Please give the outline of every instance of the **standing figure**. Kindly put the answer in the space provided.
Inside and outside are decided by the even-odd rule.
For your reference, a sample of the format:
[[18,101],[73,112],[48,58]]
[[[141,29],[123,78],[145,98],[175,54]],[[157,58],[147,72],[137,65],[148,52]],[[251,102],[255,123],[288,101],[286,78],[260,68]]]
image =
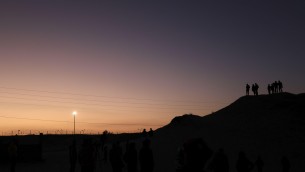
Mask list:
[[70,172],[74,172],[75,170],[77,159],[77,154],[76,143],[74,139],[73,143],[69,146],[69,152],[70,168]]
[[106,144],[103,149],[103,159],[106,164],[108,161],[108,148]]
[[248,84],[246,84],[246,95],[249,95],[250,85]]
[[256,159],[255,164],[257,168],[258,172],[262,172],[263,166],[264,166],[264,162],[262,160],[260,156],[258,156],[257,161]]
[[93,144],[91,139],[85,139],[80,150],[79,155],[79,161],[81,168],[81,172],[93,172],[95,169],[95,165],[96,157],[95,152],[96,154],[95,148]]
[[236,166],[237,172],[250,172],[253,168],[254,167],[253,163],[249,160],[248,159],[245,154],[245,153],[241,151],[239,154],[239,155]]
[[268,92],[269,96],[271,93],[271,85],[269,83],[267,88]]
[[202,172],[204,168],[206,163],[210,158],[212,156],[213,152],[206,144],[203,139],[199,138],[193,138],[195,139],[191,139],[184,143],[183,148],[183,154],[182,159],[183,157],[182,167],[180,170],[180,172]]
[[273,82],[271,85],[271,94],[274,94],[275,92],[275,87]]
[[140,168],[140,172],[152,172],[154,168],[154,161],[152,149],[150,147],[150,140],[146,139],[143,141],[143,145],[141,149],[140,148],[139,156]]
[[133,142],[128,144],[127,149],[124,155],[124,160],[127,165],[127,172],[136,172],[138,171],[137,167],[138,165],[137,160],[138,162],[138,156],[136,148],[136,144]]
[[283,172],[289,172],[290,168],[290,163],[287,157],[285,156],[284,156],[281,161]]
[[278,82],[276,80],[274,83],[275,91],[275,93],[278,93]]
[[150,137],[154,137],[153,136],[154,131],[153,131],[151,127],[148,133],[148,136]]
[[255,92],[256,94],[255,89],[255,85],[253,83],[251,89],[253,93],[253,95],[256,95]]
[[15,172],[16,162],[17,164],[18,150],[17,142],[16,140],[12,140],[8,147],[8,152],[10,163],[10,172]]
[[219,149],[219,150],[214,157],[211,163],[209,168],[214,172],[229,172],[229,164],[227,156],[225,154],[223,149]]
[[122,157],[122,150],[119,143],[114,143],[112,146],[112,147],[109,153],[109,158],[112,168],[113,172],[122,172],[122,167],[123,169],[124,165]]
[[281,81],[278,81],[279,91],[281,94],[283,92],[282,87],[283,89],[283,85]]
[[255,83],[255,95],[258,96],[258,89],[259,87],[257,83]]
[[142,134],[144,138],[146,138],[148,134],[147,133],[146,129],[143,129]]

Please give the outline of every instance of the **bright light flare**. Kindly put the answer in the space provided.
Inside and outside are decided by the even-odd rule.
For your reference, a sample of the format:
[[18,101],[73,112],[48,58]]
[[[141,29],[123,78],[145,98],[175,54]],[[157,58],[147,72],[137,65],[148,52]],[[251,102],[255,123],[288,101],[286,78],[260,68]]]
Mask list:
[[75,116],[77,115],[77,111],[73,111],[72,115]]

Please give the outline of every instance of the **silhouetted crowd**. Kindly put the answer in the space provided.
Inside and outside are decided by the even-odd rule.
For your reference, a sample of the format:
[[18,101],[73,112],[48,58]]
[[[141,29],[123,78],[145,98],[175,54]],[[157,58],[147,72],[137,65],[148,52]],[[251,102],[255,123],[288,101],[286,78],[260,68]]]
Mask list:
[[101,145],[97,144],[93,139],[88,138],[84,140],[78,153],[74,141],[69,148],[70,156],[70,172],[74,172],[76,164],[78,159],[79,165],[80,163],[81,172],[92,172],[96,171],[96,165],[102,165],[102,160],[104,163],[108,163],[108,158],[109,156],[109,161],[113,172],[122,172],[124,168],[129,172],[153,172],[154,166],[154,161],[152,149],[150,147],[151,142],[149,138],[145,138],[142,142],[142,146],[139,151],[136,148],[136,142],[127,142],[125,152],[123,150],[119,141],[112,144],[111,149],[108,151],[106,144],[101,150]]
[[[254,95],[258,95],[258,91],[259,87],[257,83],[254,84],[253,83],[251,89]],[[246,84],[246,95],[249,95],[250,89],[250,85],[248,84]]]
[[[204,168],[208,171],[217,172],[229,172],[230,170],[229,161],[227,156],[221,147],[213,156],[213,151],[209,148],[201,138],[195,138],[197,139],[192,139],[188,141],[184,144],[182,148],[178,149],[177,161],[177,165],[176,172],[204,172]],[[249,172],[256,168],[258,172],[263,172],[264,162],[260,156],[258,156],[255,162],[251,162],[243,151],[239,151],[238,158],[235,167],[238,172]],[[281,167],[283,172],[289,172],[291,166],[289,161],[287,157],[283,156],[281,160]],[[209,163],[207,167],[205,166],[208,161]]]
[[[279,93],[282,93],[283,91],[283,85],[281,81],[276,81],[271,84],[268,84],[267,88],[269,96],[271,94]],[[257,83],[253,83],[255,84],[252,84],[251,89],[253,93],[253,95],[256,95],[257,97],[258,93],[259,85]],[[250,90],[250,85],[248,84],[246,84],[246,94],[248,97]]]
[[[155,164],[153,152],[151,148],[151,140],[147,137],[142,137],[138,141],[142,140],[142,146],[138,151],[136,147],[136,142],[126,142],[125,153],[121,146],[120,142],[113,143],[109,152],[107,146],[101,147],[102,144],[90,138],[84,139],[80,149],[77,151],[75,139],[69,147],[70,165],[70,172],[75,172],[76,163],[78,162],[82,172],[92,172],[97,171],[96,166],[108,163],[108,157],[113,172],[120,172],[124,171],[131,172],[153,172]],[[259,172],[262,172],[265,164],[262,157],[259,154],[255,162],[251,162],[244,151],[239,152],[235,167],[230,167],[229,160],[223,148],[214,153],[201,138],[193,138],[185,142],[181,148],[179,148],[176,160],[177,163],[176,172],[205,172],[203,170],[215,172],[228,172],[235,168],[239,172],[249,172],[255,169]],[[17,158],[17,142],[13,140],[8,146],[8,151],[10,158],[10,171],[14,172]],[[289,159],[284,155],[280,161],[282,172],[289,172],[291,167]],[[105,141],[103,136],[100,141]]]
[[268,89],[268,94],[280,93],[284,91],[281,90],[283,89],[283,85],[281,81],[276,81],[271,84],[268,84],[267,91]]

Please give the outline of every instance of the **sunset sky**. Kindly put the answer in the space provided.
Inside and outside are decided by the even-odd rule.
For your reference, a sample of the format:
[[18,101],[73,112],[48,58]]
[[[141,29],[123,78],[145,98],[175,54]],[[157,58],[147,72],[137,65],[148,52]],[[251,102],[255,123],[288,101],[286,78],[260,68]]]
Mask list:
[[183,1],[151,0],[112,1],[95,1],[29,0],[11,1],[0,1],[0,131],[5,134],[21,132],[25,133],[54,132],[59,130],[73,132],[73,111],[77,110],[76,123],[77,132],[101,132],[106,129],[115,132],[135,132],[147,128],[158,128],[170,122],[173,117],[188,113],[206,115],[221,109],[245,94],[245,84],[257,82],[260,86],[259,93],[267,94],[266,85],[279,79],[284,83],[284,91],[298,94],[305,92],[305,1],[299,1]]

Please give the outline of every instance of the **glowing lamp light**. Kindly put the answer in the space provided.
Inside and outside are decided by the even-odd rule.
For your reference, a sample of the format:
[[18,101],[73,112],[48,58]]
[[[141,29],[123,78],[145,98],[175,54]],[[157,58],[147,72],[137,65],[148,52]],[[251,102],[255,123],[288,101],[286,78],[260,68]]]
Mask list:
[[74,130],[73,132],[74,136],[74,140],[75,138],[75,116],[77,115],[77,111],[73,111],[72,114],[74,118]]

